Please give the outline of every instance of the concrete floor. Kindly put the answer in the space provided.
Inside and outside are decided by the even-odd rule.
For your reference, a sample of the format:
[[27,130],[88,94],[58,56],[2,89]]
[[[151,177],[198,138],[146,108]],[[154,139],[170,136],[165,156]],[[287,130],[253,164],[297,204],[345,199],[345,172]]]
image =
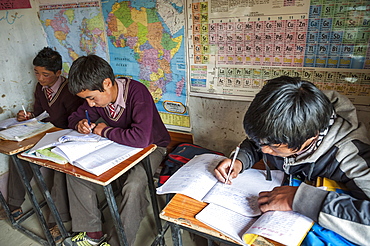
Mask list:
[[[28,237],[22,233],[12,228],[10,224],[7,220],[0,220],[0,246],[37,246],[41,245],[32,239]],[[150,246],[154,239],[156,235],[155,224],[153,216],[152,206],[150,205],[148,208],[147,216],[142,220],[135,244],[135,246]],[[32,231],[38,235],[43,235],[42,230],[39,224],[38,220],[34,214],[23,223],[22,222],[22,226]],[[200,246],[207,245],[206,242],[199,243],[199,241],[196,243],[192,240],[188,232],[183,231],[183,246]],[[112,225],[110,218],[109,210],[108,208],[104,210],[104,216],[106,220],[103,227],[107,227]],[[165,240],[166,246],[172,246],[172,244],[170,229],[165,233]],[[30,203],[27,199],[21,208],[26,211],[32,207]],[[158,199],[160,206],[164,206],[165,200],[165,196],[158,196]],[[65,224],[67,230],[70,230],[71,228],[70,222]]]

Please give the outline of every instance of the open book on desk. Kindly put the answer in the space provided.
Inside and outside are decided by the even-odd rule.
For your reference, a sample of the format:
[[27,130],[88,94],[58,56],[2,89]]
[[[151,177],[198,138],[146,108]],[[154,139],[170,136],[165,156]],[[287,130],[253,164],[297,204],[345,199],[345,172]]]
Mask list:
[[271,170],[272,181],[266,181],[266,173],[264,170],[250,169],[246,170],[233,179],[231,185],[224,184],[218,181],[214,174],[214,170],[218,163],[227,157],[213,154],[203,154],[196,156],[192,159],[171,176],[164,184],[157,189],[157,194],[178,193],[188,196],[199,201],[216,204],[237,212],[246,216],[256,216],[262,213],[258,207],[257,200],[259,192],[272,190],[273,188],[282,184],[284,176],[283,172],[276,170]]
[[48,133],[31,149],[23,153],[21,155],[48,160],[61,164],[69,163],[86,171],[98,176],[135,154],[142,150],[142,148],[136,148],[119,144],[106,138],[101,137],[95,134],[81,134],[74,130],[68,129],[57,131],[58,132]]
[[[15,118],[11,118],[1,121],[0,120],[0,138],[5,140],[20,141],[34,136],[45,131],[55,126],[49,122],[45,123],[40,121],[50,116],[45,110],[43,113],[36,117],[25,121],[19,121]],[[2,131],[1,129],[6,129]]]
[[243,245],[251,245],[257,237],[257,235],[264,237],[285,245],[292,246],[300,245],[313,224],[313,221],[307,217],[292,211],[270,211],[265,213],[258,217],[251,217],[245,216],[220,206],[213,204],[209,204],[199,213],[195,217],[195,218],[222,233],[228,236]]

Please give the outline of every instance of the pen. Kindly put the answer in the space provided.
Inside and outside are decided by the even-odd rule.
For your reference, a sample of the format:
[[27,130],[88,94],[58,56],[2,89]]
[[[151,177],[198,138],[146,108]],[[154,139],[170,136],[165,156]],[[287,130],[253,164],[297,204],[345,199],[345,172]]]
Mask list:
[[27,112],[24,107],[24,105],[22,105],[22,109],[24,112],[25,118],[28,119]]
[[232,160],[227,176],[225,183],[226,184],[229,180],[230,174],[234,164],[240,148],[241,147],[237,146]]
[[85,110],[86,118],[88,120],[88,124],[91,125],[91,123],[89,115],[87,110]]

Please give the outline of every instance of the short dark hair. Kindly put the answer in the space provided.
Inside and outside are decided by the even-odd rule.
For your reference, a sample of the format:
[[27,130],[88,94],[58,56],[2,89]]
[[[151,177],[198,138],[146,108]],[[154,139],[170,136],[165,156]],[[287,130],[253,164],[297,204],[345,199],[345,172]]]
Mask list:
[[283,76],[266,81],[268,82],[255,97],[251,103],[244,117],[244,128],[249,138],[258,144],[268,145],[271,144],[287,144],[289,148],[295,150],[300,149],[304,142],[310,138],[315,136],[321,131],[328,127],[330,118],[333,112],[333,107],[328,97],[311,82],[301,80],[300,78],[295,78],[287,76]]
[[103,82],[105,79],[110,78],[113,84],[115,83],[115,78],[113,70],[107,61],[100,57],[96,55],[91,54],[89,55],[80,57],[73,62],[69,72],[68,78],[69,82],[69,89],[72,94],[76,94],[82,91],[87,90],[93,91],[98,90],[102,92],[104,91]]
[[55,73],[62,69],[62,58],[60,54],[56,51],[49,47],[44,47],[43,49],[39,51],[35,58],[33,60],[33,65],[36,66],[43,67],[47,70],[51,71]]

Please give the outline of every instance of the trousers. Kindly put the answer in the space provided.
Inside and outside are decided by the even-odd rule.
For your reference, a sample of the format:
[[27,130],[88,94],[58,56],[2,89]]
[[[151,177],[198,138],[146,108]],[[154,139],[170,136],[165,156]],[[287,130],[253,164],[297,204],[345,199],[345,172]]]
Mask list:
[[[66,182],[66,175],[63,173],[54,171],[50,173],[52,173],[53,177],[53,183],[51,187],[48,188],[51,190],[51,196],[60,215],[63,222],[70,221],[69,205],[68,198]],[[26,191],[14,163],[10,161],[9,167],[8,190],[8,204],[13,207],[21,207],[21,206],[25,200]],[[30,181],[33,177],[33,173],[29,163],[23,160],[20,160],[21,164],[24,168],[27,180]],[[49,223],[55,223],[54,217],[50,214],[46,221]]]
[[[149,202],[146,191],[148,181],[143,164],[140,162],[119,178],[121,185],[122,200],[118,207],[120,216],[129,245],[134,245],[136,235],[140,225],[141,220],[144,218]],[[72,219],[72,231],[77,232],[93,232],[102,231],[102,224],[101,213],[98,207],[97,190],[102,187],[85,180],[69,175],[67,175],[67,186],[70,204],[70,211]],[[166,154],[166,148],[162,147],[157,147],[157,149],[149,155],[153,174],[159,166]],[[117,235],[113,226],[109,233],[108,242],[112,245],[119,245]]]

